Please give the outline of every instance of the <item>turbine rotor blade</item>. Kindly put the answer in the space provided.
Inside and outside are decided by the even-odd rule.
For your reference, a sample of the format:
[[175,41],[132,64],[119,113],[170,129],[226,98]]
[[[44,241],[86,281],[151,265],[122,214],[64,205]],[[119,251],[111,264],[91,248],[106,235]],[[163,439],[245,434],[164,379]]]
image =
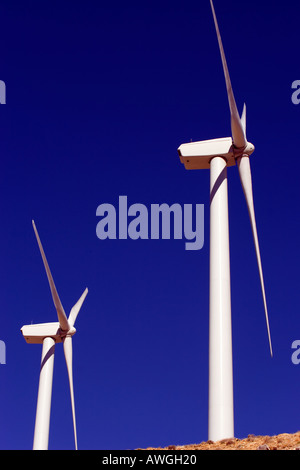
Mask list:
[[273,356],[269,323],[267,307],[265,291],[263,275],[260,252],[258,239],[257,232],[255,216],[253,198],[252,182],[250,164],[249,158],[246,154],[246,156],[237,157],[237,161],[240,177],[241,183],[243,188],[247,204],[250,218],[255,247],[257,260],[262,291],[265,314],[271,356]]
[[59,297],[55,286],[49,266],[44,252],[43,247],[38,234],[34,221],[32,221],[33,228],[36,236],[40,251],[43,261],[47,276],[52,296],[53,301],[56,309],[61,330],[65,331],[69,331],[70,327],[65,313]]
[[72,308],[70,312],[70,314],[68,318],[68,322],[70,326],[70,327],[74,326],[77,316],[85,299],[88,292],[88,291],[87,287],[77,302]]
[[72,355],[72,336],[71,336],[66,335],[63,339],[63,345],[65,357],[67,368],[69,380],[70,392],[72,411],[73,423],[74,433],[75,447],[76,451],[78,449],[77,444],[77,435],[76,426],[75,407],[74,397],[73,378]]
[[240,117],[237,108],[234,96],[230,78],[227,64],[223,46],[221,37],[215,12],[212,0],[210,0],[211,7],[213,15],[218,42],[222,61],[223,68],[225,79],[230,110],[231,116],[231,125],[232,137],[234,145],[238,148],[242,148],[246,146],[247,142]]
[[246,138],[246,105],[244,102],[243,110],[241,118],[241,124],[244,132],[245,140]]

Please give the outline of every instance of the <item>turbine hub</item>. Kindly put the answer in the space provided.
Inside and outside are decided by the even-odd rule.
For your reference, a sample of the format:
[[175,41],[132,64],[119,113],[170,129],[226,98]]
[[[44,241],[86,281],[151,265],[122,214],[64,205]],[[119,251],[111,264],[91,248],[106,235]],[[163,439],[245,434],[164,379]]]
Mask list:
[[233,150],[234,155],[235,159],[242,156],[249,156],[254,152],[255,148],[253,144],[249,142],[247,142],[247,145],[243,148],[238,148],[234,147]]
[[63,338],[67,336],[73,336],[76,332],[75,326],[74,328],[73,326],[68,330],[61,330],[63,329],[59,328],[59,334],[61,338]]
[[252,154],[255,149],[255,147],[252,143],[248,142],[247,141],[247,145],[244,151],[244,153],[246,153],[248,155]]
[[68,332],[67,335],[69,336],[73,336],[76,332],[76,328],[72,326]]

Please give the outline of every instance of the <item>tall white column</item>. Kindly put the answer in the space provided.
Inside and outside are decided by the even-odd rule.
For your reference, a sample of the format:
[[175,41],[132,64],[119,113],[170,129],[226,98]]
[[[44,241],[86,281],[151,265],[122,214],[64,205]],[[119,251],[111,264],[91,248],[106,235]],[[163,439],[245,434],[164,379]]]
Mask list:
[[48,448],[50,417],[51,406],[52,384],[53,377],[54,357],[55,343],[54,338],[48,337],[43,340],[43,343],[41,365],[38,394],[36,416],[34,436],[33,450],[47,450]]
[[209,411],[208,438],[213,441],[234,436],[233,398],[232,355],[231,314],[230,275],[229,240],[228,209],[227,170],[226,161],[221,157],[214,157],[210,164],[210,282],[209,305]]

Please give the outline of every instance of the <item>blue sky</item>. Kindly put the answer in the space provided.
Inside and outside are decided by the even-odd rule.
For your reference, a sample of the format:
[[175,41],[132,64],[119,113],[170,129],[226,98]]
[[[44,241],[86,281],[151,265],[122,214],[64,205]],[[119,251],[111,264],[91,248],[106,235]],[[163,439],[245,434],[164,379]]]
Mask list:
[[[194,443],[207,440],[208,367],[209,171],[186,171],[177,154],[177,147],[184,142],[230,136],[230,119],[223,72],[209,1],[81,2],[1,1],[1,79],[6,82],[7,104],[0,108],[1,139],[0,206],[1,213],[0,250],[1,295],[0,300],[0,338],[6,345],[6,364],[0,365],[0,449],[28,449],[32,447],[41,352],[41,345],[27,345],[19,329],[25,324],[56,321],[56,314],[31,222],[35,220],[62,303],[68,312],[87,286],[90,291],[75,324],[77,331],[73,341],[73,359],[78,441],[79,449],[129,449]],[[265,281],[274,356],[271,360],[251,227],[236,166],[228,169],[235,416],[235,435],[292,433],[299,430],[300,365],[291,363],[292,342],[300,338],[299,293],[299,125],[300,107],[291,103],[292,82],[299,78],[299,2],[214,1],[238,109],[247,103],[247,137],[257,147],[251,161],[255,207]],[[96,235],[96,208],[104,202],[118,206],[119,195],[126,195],[129,204],[204,204],[204,247],[197,251],[186,251],[183,240],[99,240]],[[72,418],[66,367],[60,343],[55,355],[49,449],[73,448]]]

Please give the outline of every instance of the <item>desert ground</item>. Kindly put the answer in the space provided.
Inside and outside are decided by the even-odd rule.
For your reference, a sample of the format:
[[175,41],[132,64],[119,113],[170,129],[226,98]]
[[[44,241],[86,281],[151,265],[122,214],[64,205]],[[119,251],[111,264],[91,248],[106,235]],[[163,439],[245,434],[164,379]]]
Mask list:
[[242,439],[236,438],[225,439],[214,442],[212,441],[202,442],[198,444],[182,445],[172,445],[162,448],[154,448],[150,447],[145,450],[300,450],[300,431],[293,434],[284,433],[273,436],[262,436],[249,434],[248,437]]

